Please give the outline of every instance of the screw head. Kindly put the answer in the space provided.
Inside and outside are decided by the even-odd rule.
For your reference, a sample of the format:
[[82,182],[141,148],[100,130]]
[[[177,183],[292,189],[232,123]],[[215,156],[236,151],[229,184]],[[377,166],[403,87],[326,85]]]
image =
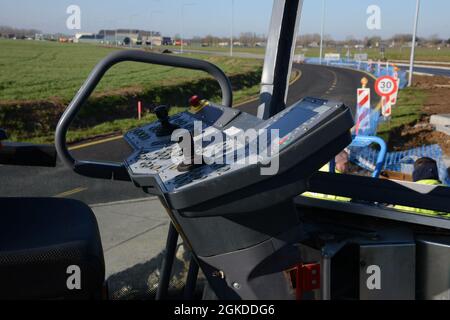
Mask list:
[[232,285],[234,289],[239,290],[241,287],[242,286],[238,283],[236,282],[235,281]]

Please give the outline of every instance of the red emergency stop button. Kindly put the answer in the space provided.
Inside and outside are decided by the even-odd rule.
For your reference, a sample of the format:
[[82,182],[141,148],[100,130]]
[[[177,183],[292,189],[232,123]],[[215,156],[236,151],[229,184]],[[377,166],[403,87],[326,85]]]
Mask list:
[[192,96],[189,100],[189,105],[193,107],[197,107],[200,103],[200,97],[196,95]]

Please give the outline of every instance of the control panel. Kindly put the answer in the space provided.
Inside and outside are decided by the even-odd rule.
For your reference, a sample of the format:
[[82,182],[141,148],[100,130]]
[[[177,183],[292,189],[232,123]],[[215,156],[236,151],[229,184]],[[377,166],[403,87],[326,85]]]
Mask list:
[[[160,120],[133,130],[125,134],[124,139],[136,150],[144,149],[149,150],[167,147],[172,144],[170,140],[172,132],[178,128],[185,129],[193,133],[195,121],[203,123],[204,129],[213,126],[217,128],[223,128],[241,113],[238,109],[232,109],[210,103],[197,112],[193,113],[186,111],[173,116],[169,118],[166,107],[166,112],[156,113]],[[166,134],[158,135],[158,130],[168,126]]]
[[[330,135],[329,141],[352,128],[353,122],[349,109],[341,104],[321,99],[305,98],[268,120],[263,121],[245,113],[226,115],[226,121],[223,113],[214,110],[214,106],[206,107],[196,113],[184,112],[167,119],[173,129],[172,133],[179,129],[185,129],[191,133],[192,154],[187,155],[187,149],[183,148],[182,144],[172,140],[172,134],[164,136],[157,135],[165,120],[154,123],[132,131],[125,135],[125,138],[136,151],[126,162],[130,175],[137,185],[144,187],[156,187],[162,193],[179,193],[192,188],[212,188],[222,184],[244,185],[252,180],[239,181],[239,177],[249,175],[257,181],[264,179],[256,169],[270,164],[276,156],[281,170],[285,170],[295,162],[295,154],[285,153],[291,147],[306,139],[312,139],[322,125],[344,115],[343,126],[334,132],[324,133]],[[194,121],[202,121],[201,132],[194,132]],[[182,165],[190,159],[193,164],[187,169]],[[302,150],[304,157],[314,150]]]

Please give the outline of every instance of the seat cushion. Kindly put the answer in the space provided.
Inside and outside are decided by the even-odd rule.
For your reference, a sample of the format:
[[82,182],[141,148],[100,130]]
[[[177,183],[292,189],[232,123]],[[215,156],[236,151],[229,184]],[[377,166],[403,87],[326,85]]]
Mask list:
[[0,299],[60,299],[69,298],[84,299],[100,297],[104,281],[105,274],[104,259],[100,236],[96,219],[90,208],[81,202],[67,199],[45,198],[0,198]]

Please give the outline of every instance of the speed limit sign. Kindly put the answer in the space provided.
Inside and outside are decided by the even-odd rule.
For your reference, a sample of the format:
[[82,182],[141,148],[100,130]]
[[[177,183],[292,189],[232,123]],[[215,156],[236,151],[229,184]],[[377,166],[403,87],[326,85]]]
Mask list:
[[398,84],[396,79],[390,76],[384,76],[379,78],[378,78],[375,84],[375,89],[378,95],[384,97],[389,97],[398,91]]

